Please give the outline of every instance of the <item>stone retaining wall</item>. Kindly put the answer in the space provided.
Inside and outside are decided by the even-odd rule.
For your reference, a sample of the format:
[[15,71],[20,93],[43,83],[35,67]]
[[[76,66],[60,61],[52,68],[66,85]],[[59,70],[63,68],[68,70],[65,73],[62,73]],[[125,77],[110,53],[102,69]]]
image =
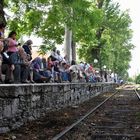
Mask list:
[[26,122],[28,121],[37,119],[46,115],[48,112],[63,108],[63,107],[75,105],[90,99],[91,98],[99,94],[99,93],[103,93],[111,90],[114,89],[115,85],[111,83],[100,83],[96,84],[82,83],[59,83],[61,84],[55,83],[52,83],[48,84],[18,84],[0,85],[0,133],[4,133],[17,128],[21,126]]

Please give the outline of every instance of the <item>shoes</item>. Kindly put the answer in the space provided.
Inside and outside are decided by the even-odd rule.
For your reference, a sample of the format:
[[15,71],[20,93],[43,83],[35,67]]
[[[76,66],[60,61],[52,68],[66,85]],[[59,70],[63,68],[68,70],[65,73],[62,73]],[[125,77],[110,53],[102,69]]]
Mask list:
[[35,81],[31,80],[30,79],[30,83],[35,83]]
[[46,82],[47,78],[42,76],[40,79],[40,80],[44,82],[45,80]]
[[21,82],[23,83],[31,83],[27,80],[23,81]]
[[3,82],[1,78],[0,80],[0,84],[4,83]]
[[12,80],[5,80],[4,83],[7,84],[11,84],[15,82]]
[[49,82],[51,78],[52,77],[41,77],[40,81],[41,80],[43,82]]
[[22,83],[18,81],[14,81],[14,84],[20,84]]
[[46,82],[50,82],[51,81],[51,77],[47,77],[47,78]]

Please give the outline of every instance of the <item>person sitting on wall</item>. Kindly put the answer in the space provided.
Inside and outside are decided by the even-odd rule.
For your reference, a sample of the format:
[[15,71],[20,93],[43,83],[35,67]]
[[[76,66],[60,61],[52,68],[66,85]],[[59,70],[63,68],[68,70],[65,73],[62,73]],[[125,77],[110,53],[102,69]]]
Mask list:
[[42,59],[38,57],[37,57],[32,61],[31,66],[32,64],[33,73],[33,77],[34,81],[38,83],[49,82],[51,77],[50,76],[48,72],[46,70],[45,72],[43,68],[42,70],[41,63],[42,65]]
[[50,57],[52,61],[57,61],[58,59],[58,55],[56,51],[56,47],[54,47],[51,52],[51,53]]
[[74,60],[71,61],[71,66],[69,68],[71,80],[71,82],[78,82],[79,78],[79,74],[80,70],[79,64],[78,66]]
[[62,81],[63,82],[70,82],[71,80],[69,69],[69,65],[62,61],[61,64],[60,69],[60,73]]
[[59,50],[56,51],[57,55],[57,58],[59,62],[62,62],[63,61],[63,57],[61,55]]

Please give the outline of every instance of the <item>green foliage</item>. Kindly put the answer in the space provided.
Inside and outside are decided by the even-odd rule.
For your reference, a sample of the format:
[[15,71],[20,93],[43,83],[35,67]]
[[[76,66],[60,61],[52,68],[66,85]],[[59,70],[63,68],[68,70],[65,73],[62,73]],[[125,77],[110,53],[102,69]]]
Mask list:
[[38,51],[39,55],[40,55],[44,56],[47,52],[48,50],[46,45],[41,45]]
[[[74,39],[77,42],[83,38],[87,38],[89,40],[91,39],[90,32],[87,31],[90,26],[94,27],[99,21],[100,23],[101,15],[101,11],[96,8],[94,3],[86,0],[78,0],[74,1],[62,0],[58,1],[54,0],[34,0],[36,1],[30,0],[23,0],[19,1],[15,0],[8,0],[7,2],[8,10],[15,14],[10,19],[8,23],[10,30],[17,29],[18,31],[19,36],[26,34],[28,35],[33,34],[35,34],[44,39],[44,41],[48,40],[54,42],[52,43],[62,44],[64,40],[65,29],[65,25],[66,25],[71,29],[73,33]],[[86,30],[87,34],[84,34]]]
[[96,29],[94,26],[94,29],[90,28],[91,32],[92,30],[92,35],[89,35],[93,37],[93,38],[87,41],[87,39],[83,40],[80,42],[81,48],[79,48],[79,54],[80,58],[84,58],[87,62],[93,63],[94,58],[99,60],[98,66],[101,70],[104,64],[105,65],[107,66],[107,69],[111,69],[114,72],[118,74],[122,77],[126,77],[125,76],[129,67],[129,63],[131,59],[131,51],[134,47],[134,45],[130,43],[132,36],[132,32],[130,28],[131,20],[128,11],[123,11],[125,12],[120,11],[119,6],[117,3],[113,3],[110,1],[103,1],[102,6],[100,6],[100,9],[104,15],[101,20],[102,21],[98,26]]
[[134,81],[134,79],[130,77],[126,80],[129,82],[133,83]]
[[136,78],[135,80],[136,84],[140,84],[140,73]]
[[47,41],[45,44],[41,45],[38,51],[39,55],[45,56],[43,55],[47,54],[48,51],[53,50],[51,49],[55,47],[55,44],[51,43],[53,42]]
[[140,120],[140,112],[137,112],[136,115],[136,119]]
[[4,7],[4,0],[1,0],[0,3],[0,24],[2,24],[6,25],[6,22],[3,9]]
[[12,17],[8,17],[8,24],[9,30],[16,30],[19,38],[24,35],[28,35],[35,34],[43,39],[43,45],[39,48],[39,53],[43,55],[47,51],[53,47],[57,44],[62,44],[64,40],[65,28],[66,24],[70,30],[72,30],[74,42],[80,45],[78,51],[80,58],[92,64],[95,58],[99,60],[98,67],[102,68],[103,65],[106,65],[108,70],[110,69],[114,72],[118,74],[122,77],[126,77],[124,76],[127,75],[127,71],[129,67],[129,63],[131,59],[131,51],[134,47],[134,45],[130,43],[132,36],[132,32],[130,28],[131,20],[128,11],[120,11],[118,3],[114,3],[110,0],[19,0],[5,0],[5,5],[10,13],[12,13]]

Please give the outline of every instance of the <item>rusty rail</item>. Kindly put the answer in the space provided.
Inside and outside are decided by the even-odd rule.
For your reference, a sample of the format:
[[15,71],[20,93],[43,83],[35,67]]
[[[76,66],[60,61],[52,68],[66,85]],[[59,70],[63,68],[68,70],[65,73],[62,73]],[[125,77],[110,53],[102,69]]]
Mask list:
[[111,98],[120,91],[116,90],[115,93],[114,93],[109,97],[102,102],[90,111],[87,113],[74,123],[66,128],[66,129],[61,132],[51,139],[53,140],[57,140],[61,138],[62,137],[67,133],[73,128],[78,125],[78,124],[84,120],[90,115],[92,114],[98,109]]

